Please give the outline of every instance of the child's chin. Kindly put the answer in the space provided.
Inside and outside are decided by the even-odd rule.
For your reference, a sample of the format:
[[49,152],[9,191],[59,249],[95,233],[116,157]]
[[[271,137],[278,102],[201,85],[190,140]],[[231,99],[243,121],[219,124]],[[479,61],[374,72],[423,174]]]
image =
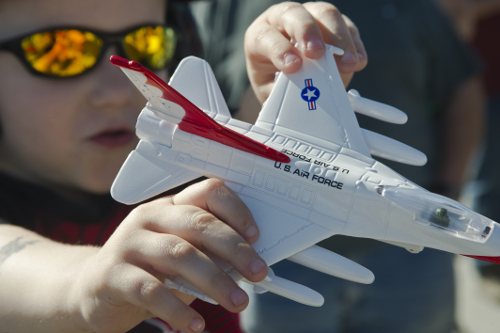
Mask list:
[[105,182],[99,183],[88,183],[83,186],[80,186],[81,190],[88,193],[93,194],[100,195],[109,194],[111,189],[112,181],[108,183],[109,182],[103,183]]
[[119,170],[119,167],[117,167],[116,170],[111,170],[102,174],[98,174],[88,175],[84,178],[79,180],[79,188],[84,191],[93,194],[109,194],[113,182],[115,177]]
[[121,167],[132,150],[136,147],[136,139],[131,144],[113,149],[101,150],[91,146],[87,146],[85,151],[79,156],[78,160],[82,162],[77,166],[74,167],[77,169],[73,176],[75,176],[74,180],[80,188],[87,192],[99,194],[109,193],[113,182]]

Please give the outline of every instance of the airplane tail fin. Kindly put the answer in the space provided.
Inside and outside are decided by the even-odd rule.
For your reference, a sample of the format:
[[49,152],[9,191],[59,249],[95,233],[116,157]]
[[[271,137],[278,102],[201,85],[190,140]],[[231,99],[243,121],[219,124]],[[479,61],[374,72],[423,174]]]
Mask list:
[[222,117],[232,118],[214,74],[209,64],[205,61],[196,57],[187,57],[182,60],[169,81],[169,85],[175,89],[186,98],[206,113],[216,115],[218,119]]
[[[148,100],[146,107],[152,111],[159,117],[171,123],[177,124],[178,128],[185,132],[193,134],[218,142],[227,146],[251,153],[259,156],[280,162],[289,163],[290,160],[288,156],[252,139],[234,131],[218,123],[175,89],[153,73],[135,61],[130,61],[117,56],[112,56],[110,61],[121,69]],[[214,91],[214,79],[194,86],[199,88],[193,90],[193,94],[211,92],[219,92],[220,90]],[[187,66],[181,62],[178,69],[172,78],[181,81],[176,78],[185,76]],[[185,78],[186,82],[196,81],[197,77]],[[205,61],[191,56],[188,60]],[[208,77],[203,74],[204,79]]]
[[137,203],[202,176],[200,173],[188,170],[168,162],[162,155],[172,148],[172,137],[175,127],[184,132],[193,134],[248,152],[267,158],[286,163],[290,161],[289,157],[263,144],[223,126],[216,121],[229,122],[231,116],[210,66],[204,60],[194,57],[185,58],[180,64],[168,84],[138,63],[112,55],[111,62],[120,68],[146,98],[148,102],[138,119],[135,131],[141,140],[135,151],[131,153],[123,165],[112,186],[112,196],[118,201],[129,204]]

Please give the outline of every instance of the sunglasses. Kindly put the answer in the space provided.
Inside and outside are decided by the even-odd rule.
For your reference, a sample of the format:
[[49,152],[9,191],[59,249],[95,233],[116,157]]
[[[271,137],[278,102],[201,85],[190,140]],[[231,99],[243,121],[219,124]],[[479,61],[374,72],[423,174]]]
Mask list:
[[67,78],[77,76],[87,72],[96,66],[102,58],[109,46],[116,45],[121,56],[139,62],[145,67],[154,71],[165,68],[173,58],[176,45],[176,34],[172,28],[160,25],[144,25],[116,33],[105,33],[83,28],[55,28],[29,34],[0,43],[0,49],[14,53],[33,74],[51,77]]

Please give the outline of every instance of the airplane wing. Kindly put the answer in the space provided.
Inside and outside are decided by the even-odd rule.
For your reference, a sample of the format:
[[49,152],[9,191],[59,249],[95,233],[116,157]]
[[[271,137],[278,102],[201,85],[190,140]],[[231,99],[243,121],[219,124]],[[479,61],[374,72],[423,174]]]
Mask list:
[[[259,226],[260,236],[256,243],[251,244],[269,266],[284,259],[286,259],[326,274],[353,281],[366,284],[372,283],[374,279],[373,273],[364,267],[348,259],[314,244],[334,234],[341,233],[344,227],[344,222],[331,219],[318,223],[313,222],[308,218],[290,212],[290,206],[283,202],[279,203],[275,198],[249,189],[238,194],[251,211]],[[314,306],[321,306],[324,301],[322,296],[314,290],[294,282],[276,276],[270,267],[268,277],[262,281],[256,283],[246,280],[232,267],[227,263],[209,253],[206,253],[216,264],[237,282],[243,281],[254,285],[254,291],[258,293],[269,291],[307,305]],[[217,304],[214,300],[199,290],[182,277],[176,277],[166,281],[168,287],[192,295],[210,303]]]
[[[406,115],[401,111],[381,103],[362,98],[356,91],[352,90],[347,95],[333,56],[326,56],[316,60],[304,58],[303,65],[299,71],[290,74],[280,73],[276,81],[273,90],[264,105],[256,122],[256,126],[324,148],[338,152],[343,148],[351,149],[368,157],[374,155],[400,162],[415,165],[424,165],[427,160],[424,154],[410,147],[390,138],[360,128],[355,116],[354,111],[385,121],[401,124],[407,121]],[[343,54],[342,49],[327,45],[327,52],[334,54]]]

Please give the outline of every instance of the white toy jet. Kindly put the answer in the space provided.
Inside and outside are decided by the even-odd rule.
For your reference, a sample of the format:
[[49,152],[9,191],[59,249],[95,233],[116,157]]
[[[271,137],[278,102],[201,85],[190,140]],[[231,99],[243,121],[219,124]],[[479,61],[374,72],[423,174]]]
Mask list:
[[[149,101],[139,116],[136,127],[140,142],[121,168],[111,190],[114,199],[127,204],[136,203],[202,176],[220,179],[238,195],[250,209],[260,229],[260,238],[253,246],[268,265],[287,259],[328,274],[362,283],[371,283],[375,278],[369,270],[345,258],[314,245],[320,241],[336,234],[375,239],[402,247],[416,253],[428,247],[499,263],[500,249],[500,225],[474,212],[453,200],[428,192],[374,159],[372,155],[413,165],[426,164],[426,155],[394,140],[359,128],[354,111],[385,121],[402,124],[408,119],[403,112],[389,106],[362,98],[353,90],[346,93],[332,54],[343,54],[341,49],[328,45],[326,55],[318,60],[304,59],[302,68],[298,72],[278,75],[272,92],[262,109],[255,125],[232,119],[210,67],[204,60],[190,56],[181,62],[168,85],[136,62],[112,56],[111,62],[120,67]],[[268,277],[254,286],[256,292],[270,291],[308,305],[322,306],[324,297],[305,286],[274,276],[271,269]],[[215,301],[180,277],[164,282],[169,286],[210,302]],[[227,263],[214,257],[221,268],[237,281],[246,280]]]

